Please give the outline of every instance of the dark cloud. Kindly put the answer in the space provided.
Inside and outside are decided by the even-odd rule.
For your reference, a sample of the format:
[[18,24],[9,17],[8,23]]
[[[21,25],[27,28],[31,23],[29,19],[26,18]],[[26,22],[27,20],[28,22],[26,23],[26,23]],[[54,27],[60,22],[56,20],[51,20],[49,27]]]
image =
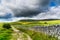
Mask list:
[[42,6],[46,6],[49,5],[50,1],[51,0],[40,0],[42,1],[41,4]]
[[36,10],[32,10],[26,9],[24,10],[16,9],[12,12],[14,12],[14,16],[19,17],[30,17],[36,15],[42,11]]
[[[50,1],[51,0],[35,0],[40,2],[39,3],[35,3],[34,5],[33,2],[31,7],[31,5],[27,5],[29,6],[22,4],[25,6],[20,7],[22,6],[18,6],[18,8],[16,8],[12,9],[12,10],[14,14],[14,16],[19,17],[29,17],[34,16],[42,12],[47,9],[48,9],[48,8]],[[33,7],[32,8],[32,6],[33,6]]]

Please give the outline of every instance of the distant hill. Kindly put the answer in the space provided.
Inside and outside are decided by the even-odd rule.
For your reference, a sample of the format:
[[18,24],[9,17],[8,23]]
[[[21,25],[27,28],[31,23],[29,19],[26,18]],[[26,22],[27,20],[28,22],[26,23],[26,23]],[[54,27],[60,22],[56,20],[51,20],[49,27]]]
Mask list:
[[56,20],[60,20],[60,19],[23,19],[18,21],[49,21]]

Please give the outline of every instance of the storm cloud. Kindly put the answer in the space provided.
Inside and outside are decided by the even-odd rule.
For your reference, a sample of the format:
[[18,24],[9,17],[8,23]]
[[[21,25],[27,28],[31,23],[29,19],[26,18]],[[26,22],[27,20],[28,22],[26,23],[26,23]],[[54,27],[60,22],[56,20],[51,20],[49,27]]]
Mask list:
[[[1,0],[1,2],[0,2],[0,7],[2,7],[0,8],[0,12],[2,12],[2,14],[4,15],[4,14],[7,14],[7,12],[12,14],[14,17],[31,17],[31,16],[34,16],[40,13],[43,12],[48,9],[48,7],[50,2],[50,0]],[[4,12],[3,10],[5,10]],[[1,9],[2,8],[2,9]],[[2,16],[2,15],[1,15]]]
[[12,9],[12,10],[14,14],[14,16],[19,17],[29,17],[34,16],[42,12],[43,12],[48,9],[48,8],[50,1],[51,0],[24,0],[26,1],[22,0],[20,2],[22,3],[19,3],[19,6],[15,8]]

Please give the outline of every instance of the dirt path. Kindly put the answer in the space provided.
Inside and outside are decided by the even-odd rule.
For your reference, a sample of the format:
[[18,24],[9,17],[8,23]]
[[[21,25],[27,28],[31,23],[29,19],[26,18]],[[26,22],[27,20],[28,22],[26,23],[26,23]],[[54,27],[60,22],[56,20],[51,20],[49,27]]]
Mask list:
[[12,39],[10,40],[33,40],[31,38],[28,34],[24,33],[17,29],[12,26],[11,26],[14,32],[12,34]]

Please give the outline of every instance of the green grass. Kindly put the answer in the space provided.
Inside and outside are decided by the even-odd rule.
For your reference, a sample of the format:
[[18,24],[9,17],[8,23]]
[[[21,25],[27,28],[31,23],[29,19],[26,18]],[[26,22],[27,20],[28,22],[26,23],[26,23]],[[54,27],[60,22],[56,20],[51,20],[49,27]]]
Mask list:
[[2,29],[1,31],[0,29],[0,40],[10,40],[11,39],[11,35],[12,31],[9,29],[10,30],[6,29]]
[[54,25],[60,24],[60,20],[46,20],[48,21],[44,20],[37,20],[35,21],[21,21],[10,23],[12,25],[17,25],[18,26],[19,25],[23,27],[28,27],[39,26],[47,26],[51,25],[49,26]]

